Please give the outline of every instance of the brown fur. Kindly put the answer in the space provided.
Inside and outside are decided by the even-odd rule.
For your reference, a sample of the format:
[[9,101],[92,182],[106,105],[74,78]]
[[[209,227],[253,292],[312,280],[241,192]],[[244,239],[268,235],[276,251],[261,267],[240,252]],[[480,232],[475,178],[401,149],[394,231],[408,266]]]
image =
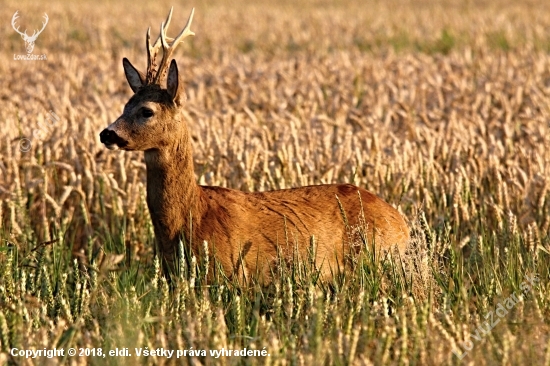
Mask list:
[[147,202],[153,222],[157,242],[165,270],[173,268],[179,241],[183,236],[194,254],[200,255],[204,240],[209,243],[209,250],[221,265],[226,275],[247,279],[256,275],[261,283],[271,282],[274,266],[282,255],[284,261],[303,260],[310,256],[312,235],[316,239],[315,263],[322,277],[327,279],[344,267],[349,255],[361,250],[360,230],[364,230],[379,250],[388,251],[394,246],[403,254],[409,239],[409,229],[400,214],[395,209],[375,195],[361,188],[348,184],[314,186],[258,193],[249,193],[218,187],[199,186],[195,180],[191,146],[188,129],[181,113],[185,95],[179,82],[177,66],[173,60],[167,78],[167,89],[145,83],[143,76],[125,58],[124,66],[127,79],[135,93],[125,107],[122,115],[99,135],[108,148],[144,151],[147,170]]

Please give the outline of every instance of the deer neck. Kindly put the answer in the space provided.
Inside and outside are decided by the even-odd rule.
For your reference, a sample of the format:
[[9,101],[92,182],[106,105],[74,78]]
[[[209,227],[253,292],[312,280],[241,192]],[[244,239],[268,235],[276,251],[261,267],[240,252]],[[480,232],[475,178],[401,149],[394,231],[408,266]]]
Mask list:
[[147,171],[147,200],[157,239],[162,251],[171,251],[176,248],[175,244],[179,241],[182,234],[189,243],[191,230],[197,228],[200,223],[201,215],[201,190],[195,180],[192,149],[188,139],[181,139],[172,145],[159,149],[153,149],[145,151],[145,159]]

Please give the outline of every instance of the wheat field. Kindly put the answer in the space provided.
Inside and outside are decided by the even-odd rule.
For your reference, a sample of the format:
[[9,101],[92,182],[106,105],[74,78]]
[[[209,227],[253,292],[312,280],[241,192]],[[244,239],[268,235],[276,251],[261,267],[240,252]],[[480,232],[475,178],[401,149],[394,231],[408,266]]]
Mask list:
[[[550,364],[550,4],[546,1],[371,1],[349,0],[167,2],[147,3],[96,1],[88,2],[8,0],[0,9],[0,83],[0,199],[0,364],[42,365],[51,364],[329,365]],[[268,287],[240,285],[219,277],[207,285],[204,280],[210,258],[183,257],[177,284],[170,286],[162,276],[155,254],[153,229],[145,201],[145,166],[141,152],[107,151],[99,140],[99,132],[117,118],[131,94],[122,70],[122,57],[128,57],[141,70],[146,64],[144,34],[149,25],[154,35],[172,4],[174,29],[184,24],[191,8],[196,8],[192,29],[197,36],[187,39],[175,54],[188,96],[185,112],[192,136],[197,182],[251,191],[261,191],[327,183],[353,183],[378,194],[402,213],[413,231],[410,247],[404,258],[378,258],[365,251],[352,272],[336,276],[331,284],[315,280],[307,263],[281,268],[277,282]],[[47,12],[49,23],[37,38],[33,54],[46,56],[46,60],[28,61],[15,59],[26,52],[23,40],[10,25],[17,10],[20,29],[39,29]],[[18,351],[64,349],[63,356],[26,358]],[[162,354],[146,355],[143,350],[181,350],[180,359]],[[66,354],[70,347],[78,351],[76,357]]]

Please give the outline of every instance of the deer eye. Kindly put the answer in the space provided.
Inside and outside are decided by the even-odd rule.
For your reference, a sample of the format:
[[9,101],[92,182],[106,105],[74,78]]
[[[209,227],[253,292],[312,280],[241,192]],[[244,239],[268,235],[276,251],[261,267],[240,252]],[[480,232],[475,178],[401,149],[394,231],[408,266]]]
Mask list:
[[143,108],[141,112],[141,113],[144,118],[149,118],[153,116],[154,114],[154,113],[151,109],[145,108]]

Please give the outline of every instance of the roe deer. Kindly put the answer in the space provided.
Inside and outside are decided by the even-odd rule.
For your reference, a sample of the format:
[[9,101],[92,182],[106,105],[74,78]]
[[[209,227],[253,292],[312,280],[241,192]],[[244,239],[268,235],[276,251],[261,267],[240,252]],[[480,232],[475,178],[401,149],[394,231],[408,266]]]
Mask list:
[[[178,76],[178,70],[175,60],[168,61],[178,43],[188,36],[195,35],[190,29],[194,8],[183,31],[173,39],[165,36],[173,10],[162,24],[159,37],[154,44],[150,46],[150,29],[146,34],[147,70],[143,75],[124,57],[123,66],[127,80],[134,94],[125,106],[121,116],[100,133],[100,140],[109,150],[144,151],[147,175],[147,203],[153,223],[157,246],[166,275],[175,268],[180,239],[189,245],[191,252],[200,257],[204,240],[208,242],[210,250],[227,276],[247,281],[255,275],[260,283],[272,282],[275,266],[280,259],[287,262],[312,258],[321,278],[328,279],[345,267],[345,262],[363,247],[358,227],[362,226],[378,251],[388,251],[395,247],[403,254],[409,239],[409,229],[397,210],[369,191],[349,184],[329,184],[265,192],[249,193],[220,187],[200,186],[196,183],[189,131],[181,111],[186,97]],[[162,45],[163,56],[158,68],[154,61]],[[316,240],[315,254],[310,251],[312,236]],[[161,85],[166,74],[166,89]]]

